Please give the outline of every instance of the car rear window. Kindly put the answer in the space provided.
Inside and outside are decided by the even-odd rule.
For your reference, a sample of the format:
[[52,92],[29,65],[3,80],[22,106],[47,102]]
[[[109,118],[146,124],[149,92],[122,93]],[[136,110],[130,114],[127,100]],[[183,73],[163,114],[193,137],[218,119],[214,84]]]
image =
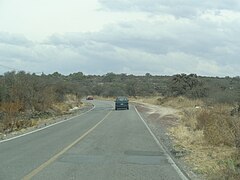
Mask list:
[[117,100],[122,101],[127,101],[128,99],[124,97],[118,97]]

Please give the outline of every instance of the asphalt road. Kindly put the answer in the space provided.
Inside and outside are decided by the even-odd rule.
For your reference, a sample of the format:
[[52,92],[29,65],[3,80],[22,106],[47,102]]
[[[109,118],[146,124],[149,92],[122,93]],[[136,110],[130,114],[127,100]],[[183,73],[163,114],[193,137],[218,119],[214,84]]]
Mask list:
[[156,142],[141,119],[133,106],[130,106],[130,110],[121,110],[117,111],[113,110],[113,102],[99,101],[92,101],[95,106],[93,110],[80,116],[56,125],[28,135],[5,142],[0,142],[0,180],[38,179],[41,180],[71,180],[75,179],[88,180],[170,180],[184,179],[184,177],[180,176],[173,164],[163,150]]

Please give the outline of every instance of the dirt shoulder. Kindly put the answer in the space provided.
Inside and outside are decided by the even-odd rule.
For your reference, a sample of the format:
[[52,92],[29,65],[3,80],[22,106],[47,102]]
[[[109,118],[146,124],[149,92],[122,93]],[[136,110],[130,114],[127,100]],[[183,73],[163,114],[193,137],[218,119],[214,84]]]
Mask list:
[[134,104],[137,109],[140,113],[151,129],[158,139],[164,146],[166,149],[174,159],[177,165],[188,175],[190,179],[203,179],[200,175],[196,175],[192,170],[182,159],[186,154],[186,152],[178,149],[176,145],[172,136],[171,137],[170,129],[174,127],[177,127],[180,123],[180,114],[179,116],[180,111],[176,109],[169,107],[165,107],[157,105],[154,105],[146,103],[138,103],[134,102]]

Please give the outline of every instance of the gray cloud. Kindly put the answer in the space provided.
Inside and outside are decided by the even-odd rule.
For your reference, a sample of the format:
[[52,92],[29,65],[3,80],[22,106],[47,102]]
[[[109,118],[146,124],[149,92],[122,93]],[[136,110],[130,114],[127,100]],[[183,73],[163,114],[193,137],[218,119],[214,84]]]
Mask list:
[[160,14],[165,13],[174,15],[178,17],[189,17],[196,16],[199,12],[211,9],[218,10],[226,9],[227,10],[233,10],[238,11],[240,8],[240,2],[237,0],[224,0],[220,1],[216,0],[209,1],[205,0],[203,1],[181,0],[130,0],[132,1],[126,0],[99,0],[99,1],[103,8],[108,10],[115,11],[143,11],[154,14]]
[[104,8],[114,12],[119,11],[127,12],[131,11],[143,13],[146,16],[137,20],[127,20],[105,26],[100,32],[78,33],[54,34],[43,42],[32,42],[23,36],[0,33],[0,64],[7,65],[29,71],[33,71],[49,73],[56,71],[66,74],[79,71],[89,74],[104,74],[108,72],[144,74],[148,72],[156,74],[196,73],[201,75],[222,76],[235,76],[239,75],[240,67],[239,61],[240,43],[238,36],[240,33],[240,14],[237,10],[239,9],[239,2],[235,0],[230,3],[226,0],[222,1],[207,1],[173,0],[169,1],[165,0],[158,1],[154,0],[134,0],[136,1],[118,0],[111,1],[103,0],[99,0]]
[[[169,51],[161,52],[156,52],[148,51],[148,47],[143,47],[124,45],[124,43],[120,45],[116,42],[119,37],[114,35],[110,40],[108,35],[103,36],[109,30],[105,30],[106,32],[88,34],[76,33],[63,35],[58,37],[62,41],[55,41],[51,36],[46,43],[37,43],[33,46],[27,47],[17,45],[5,46],[0,46],[1,56],[1,62],[17,69],[23,69],[27,71],[30,71],[50,73],[57,71],[66,74],[73,72],[80,71],[89,74],[104,74],[108,72],[125,73],[144,74],[147,72],[154,74],[162,74],[191,73],[197,73],[203,75],[223,76],[228,75],[236,76],[240,68],[239,63],[232,65],[235,62],[228,61],[228,66],[210,56],[206,58],[195,55],[189,52],[180,52],[177,47],[172,46]],[[149,46],[155,46],[154,42],[149,41]],[[7,61],[2,61],[2,59],[7,59]],[[106,37],[107,41],[103,41]],[[222,49],[218,50],[222,53]],[[130,42],[131,41],[130,37],[128,37]],[[132,42],[135,42],[133,37]]]
[[0,44],[4,44],[15,45],[28,46],[32,45],[32,42],[30,41],[24,36],[20,34],[12,34],[5,32],[0,32]]

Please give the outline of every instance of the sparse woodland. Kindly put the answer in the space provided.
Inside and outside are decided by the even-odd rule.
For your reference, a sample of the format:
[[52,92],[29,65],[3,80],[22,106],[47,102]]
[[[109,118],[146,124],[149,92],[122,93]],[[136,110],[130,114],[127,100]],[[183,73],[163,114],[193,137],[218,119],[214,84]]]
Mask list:
[[[139,76],[123,74],[108,73],[104,75],[85,75],[80,72],[67,75],[63,75],[57,72],[48,75],[42,74],[41,75],[31,74],[22,71],[20,72],[8,72],[0,77],[0,133],[8,133],[18,129],[33,126],[33,119],[62,114],[62,110],[56,108],[56,104],[64,104],[67,97],[72,96],[78,101],[83,97],[89,95],[108,97],[113,97],[121,95],[129,96],[134,98],[141,97],[162,97],[157,100],[157,104],[162,105],[176,106],[181,105],[184,107],[184,101],[181,97],[188,99],[194,111],[188,109],[189,102],[183,112],[182,125],[196,137],[198,132],[202,132],[202,136],[205,142],[214,147],[218,147],[225,146],[238,149],[238,153],[233,156],[229,161],[223,162],[228,168],[221,170],[227,175],[221,178],[229,177],[233,179],[240,177],[239,173],[240,159],[239,155],[240,145],[240,77],[201,77],[194,74],[179,74],[171,76],[154,76],[148,73],[143,76]],[[195,108],[195,106],[200,106],[200,110]],[[171,104],[171,99],[174,99]]]
[[102,76],[92,75],[85,75],[81,72],[75,73],[66,76],[57,72],[48,75],[42,74],[41,75],[31,74],[22,71],[20,72],[8,72],[1,76],[0,77],[0,120],[1,124],[0,131],[11,131],[18,126],[18,120],[25,119],[27,125],[31,124],[27,120],[33,118],[36,114],[43,115],[57,113],[53,108],[53,104],[65,102],[65,96],[70,94],[75,96],[79,99],[89,94],[106,97],[110,97],[124,95],[133,97],[142,96],[159,96],[171,97],[184,96],[193,99],[201,98],[209,104],[226,103],[235,104],[239,102],[240,94],[240,78],[236,77],[232,78],[228,77],[223,78],[213,77],[200,77],[194,74],[187,75],[185,74],[179,74],[172,76],[152,76],[149,72],[144,76],[136,76],[132,75],[108,73]]

